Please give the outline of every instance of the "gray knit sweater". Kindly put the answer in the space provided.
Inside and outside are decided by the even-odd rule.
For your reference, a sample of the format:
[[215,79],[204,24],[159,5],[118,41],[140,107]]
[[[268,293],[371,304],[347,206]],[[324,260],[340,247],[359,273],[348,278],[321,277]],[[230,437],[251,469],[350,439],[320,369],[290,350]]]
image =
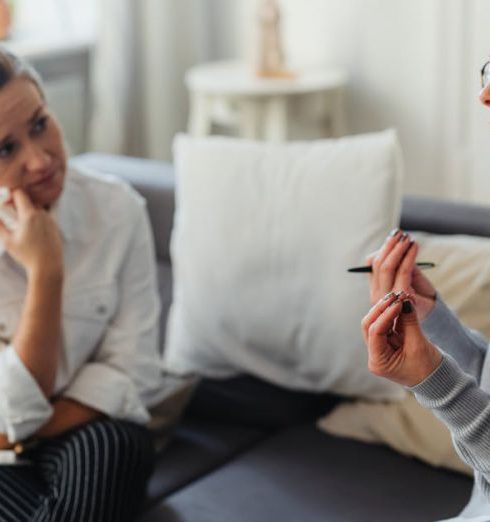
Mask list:
[[431,409],[450,429],[456,449],[460,455],[475,471],[475,486],[470,503],[457,520],[490,520],[490,359],[487,340],[480,334],[463,326],[450,309],[438,298],[434,309],[422,324],[423,330],[433,344],[437,345],[443,353],[443,359],[439,367],[422,382],[411,388],[420,404]]

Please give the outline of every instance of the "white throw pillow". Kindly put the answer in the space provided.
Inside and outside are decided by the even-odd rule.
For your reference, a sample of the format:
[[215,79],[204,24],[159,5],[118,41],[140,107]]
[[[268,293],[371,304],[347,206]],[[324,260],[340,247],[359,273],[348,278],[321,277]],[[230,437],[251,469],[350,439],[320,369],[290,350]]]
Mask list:
[[366,255],[379,247],[391,229],[398,224],[401,199],[401,171],[399,150],[394,130],[380,133],[304,143],[271,144],[220,137],[196,138],[179,135],[174,144],[176,175],[176,212],[171,248],[174,271],[174,299],[169,316],[165,363],[169,371],[182,374],[195,372],[209,377],[224,378],[244,372],[290,388],[315,391],[326,390],[350,396],[362,396],[374,399],[402,397],[404,392],[399,386],[370,374],[367,368],[367,355],[360,331],[360,321],[369,308],[367,277],[361,274],[348,274],[345,268],[363,263]]

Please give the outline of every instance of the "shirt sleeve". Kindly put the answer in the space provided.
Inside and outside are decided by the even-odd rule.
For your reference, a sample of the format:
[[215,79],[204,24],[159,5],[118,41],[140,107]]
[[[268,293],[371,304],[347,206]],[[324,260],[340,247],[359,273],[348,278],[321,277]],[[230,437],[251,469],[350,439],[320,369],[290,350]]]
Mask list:
[[36,381],[19,357],[13,345],[8,345],[0,354],[0,431],[6,434],[10,442],[22,440],[32,435],[49,420],[53,413],[53,409]]
[[432,374],[419,384],[409,389],[414,393],[416,398],[421,405],[432,410],[448,427],[452,435],[455,446],[459,454],[475,471],[475,478],[486,497],[490,499],[490,395],[481,389],[474,378],[463,371],[452,357],[446,354],[443,358],[441,364]]
[[483,335],[476,331],[464,326],[457,317],[440,298],[438,294],[435,306],[432,311],[422,323],[422,327],[424,332],[432,343],[438,346],[446,353],[452,356],[457,362],[463,371],[471,375],[479,381],[482,373],[482,369],[488,346],[488,342]]
[[158,330],[160,310],[157,281],[153,238],[144,202],[138,197],[135,203],[135,215],[132,233],[120,272],[118,284],[118,307],[94,356],[82,366],[62,395],[94,408],[111,417],[143,423],[149,421],[148,406],[152,406],[159,389],[162,389],[162,375],[160,358],[158,352]]

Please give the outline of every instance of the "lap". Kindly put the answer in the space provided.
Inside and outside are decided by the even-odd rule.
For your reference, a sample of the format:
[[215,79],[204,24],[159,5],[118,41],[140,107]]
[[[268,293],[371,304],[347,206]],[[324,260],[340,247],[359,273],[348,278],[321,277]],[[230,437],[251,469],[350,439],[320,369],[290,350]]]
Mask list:
[[25,513],[31,511],[30,516],[11,520],[87,520],[130,520],[144,497],[146,482],[152,470],[154,454],[151,435],[145,428],[128,422],[112,420],[101,420],[84,426],[57,438],[48,440],[26,454],[33,464],[27,467],[0,467],[0,521],[10,521],[6,512],[11,509],[10,504],[14,503],[19,511],[18,492],[22,492],[28,503],[21,506]]

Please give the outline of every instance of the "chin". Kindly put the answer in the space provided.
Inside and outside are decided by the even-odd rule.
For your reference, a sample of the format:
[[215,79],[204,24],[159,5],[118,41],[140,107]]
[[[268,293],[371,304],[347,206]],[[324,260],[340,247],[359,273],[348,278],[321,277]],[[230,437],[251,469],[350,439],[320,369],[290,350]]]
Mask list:
[[54,205],[59,198],[62,192],[63,186],[58,186],[48,190],[38,193],[30,194],[31,199],[34,204],[41,207],[50,207]]

